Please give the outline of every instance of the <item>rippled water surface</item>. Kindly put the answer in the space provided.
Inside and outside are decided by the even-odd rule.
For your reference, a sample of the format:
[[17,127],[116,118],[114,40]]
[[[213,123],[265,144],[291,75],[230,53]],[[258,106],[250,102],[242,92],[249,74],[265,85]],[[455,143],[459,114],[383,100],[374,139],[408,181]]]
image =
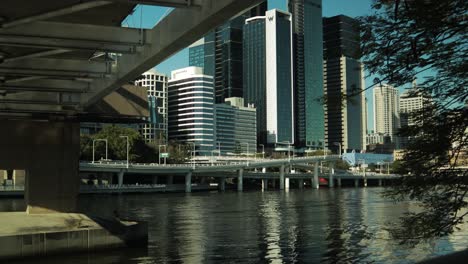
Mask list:
[[[242,192],[177,194],[131,195],[112,196],[108,195],[80,196],[80,207],[82,211],[109,215],[116,208],[122,218],[147,221],[149,225],[149,246],[147,250],[121,250],[96,254],[67,255],[52,258],[21,261],[20,263],[209,263],[406,263],[412,263],[426,258],[466,249],[468,238],[468,226],[462,226],[460,231],[446,238],[421,244],[415,248],[399,245],[397,241],[392,240],[384,229],[391,222],[395,222],[401,214],[411,209],[412,203],[395,204],[381,197],[379,188],[300,190],[286,192],[273,191],[265,192]],[[1,211],[24,210],[23,200],[1,199],[0,206]]]

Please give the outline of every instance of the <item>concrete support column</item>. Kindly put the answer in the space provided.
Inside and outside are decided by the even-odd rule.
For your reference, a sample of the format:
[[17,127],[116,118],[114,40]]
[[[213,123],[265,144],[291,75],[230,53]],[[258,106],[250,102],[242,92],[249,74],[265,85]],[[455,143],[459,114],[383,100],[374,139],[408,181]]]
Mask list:
[[123,182],[124,170],[120,170],[118,173],[118,186],[121,187],[123,186]]
[[167,176],[167,184],[173,184],[173,176],[171,175],[169,176]]
[[284,182],[285,184],[284,180],[285,176],[284,177],[285,173],[285,165],[281,165],[280,170],[280,180],[279,178],[280,184],[279,182],[280,186],[280,190],[284,190]]
[[266,173],[266,168],[262,168],[262,173]]
[[268,188],[268,179],[262,179],[262,190],[267,190]]
[[225,181],[226,183],[225,177],[223,177],[219,178],[219,180],[218,187],[219,191],[225,191]]
[[359,179],[355,179],[354,182],[355,187],[359,187]]
[[319,189],[319,179],[318,174],[319,166],[319,162],[315,162],[314,167],[314,171],[313,182],[312,180],[313,184],[313,188],[318,189]]
[[363,186],[366,187],[367,187],[367,179],[365,176],[363,179]]
[[276,179],[272,179],[272,188],[275,189],[276,187]]
[[238,175],[237,190],[239,191],[243,191],[243,170],[242,168],[238,170]]
[[152,184],[158,184],[158,176],[156,175],[154,175],[152,179]]
[[379,179],[378,182],[378,186],[382,186],[382,179]]
[[287,177],[285,179],[285,190],[289,190],[290,188],[290,179],[291,178]]
[[303,189],[304,185],[304,180],[303,179],[299,179],[298,182],[298,187],[299,189]]
[[192,172],[188,172],[185,176],[185,191],[186,193],[190,193],[191,192],[191,188]]
[[45,122],[26,120],[2,120],[0,132],[0,168],[10,170],[17,169],[25,171],[25,201],[28,213],[35,214],[65,212],[75,212],[80,181],[79,174],[80,123],[49,121]]
[[337,178],[337,184],[339,188],[340,186],[341,188],[342,184],[341,178]]
[[329,164],[329,187],[332,188],[334,187],[334,163],[332,162],[330,163]]

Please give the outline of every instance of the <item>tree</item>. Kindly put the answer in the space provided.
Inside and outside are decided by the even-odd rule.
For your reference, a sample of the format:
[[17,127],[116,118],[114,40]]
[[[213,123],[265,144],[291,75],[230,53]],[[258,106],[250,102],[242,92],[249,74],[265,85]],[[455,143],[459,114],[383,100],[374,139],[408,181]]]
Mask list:
[[465,220],[467,204],[468,180],[467,170],[457,169],[459,155],[468,148],[467,132],[468,122],[468,112],[466,104],[468,97],[467,81],[468,81],[467,42],[468,21],[466,17],[468,2],[464,0],[375,0],[372,7],[375,12],[371,15],[360,18],[361,26],[363,62],[371,75],[377,75],[374,85],[384,82],[397,86],[401,86],[411,82],[416,76],[424,81],[418,85],[416,92],[432,96],[434,102],[422,110],[410,114],[414,124],[401,129],[399,135],[411,138],[403,159],[397,168],[402,173],[407,173],[385,194],[397,200],[410,198],[417,201],[421,207],[420,212],[411,212],[403,216],[400,223],[391,229],[392,234],[406,242],[418,242],[422,239],[446,235],[453,232],[457,225]]
[[[126,138],[122,138],[121,136],[128,136],[129,140],[129,158],[130,162],[155,162],[157,159],[155,149],[146,144],[141,135],[134,129],[111,125],[107,125],[100,132],[92,136],[84,135],[80,135],[80,159],[85,160],[92,160],[92,143],[94,139],[107,139],[108,145],[108,158],[112,160],[127,160],[127,143]],[[105,142],[95,142],[95,159],[105,158]]]

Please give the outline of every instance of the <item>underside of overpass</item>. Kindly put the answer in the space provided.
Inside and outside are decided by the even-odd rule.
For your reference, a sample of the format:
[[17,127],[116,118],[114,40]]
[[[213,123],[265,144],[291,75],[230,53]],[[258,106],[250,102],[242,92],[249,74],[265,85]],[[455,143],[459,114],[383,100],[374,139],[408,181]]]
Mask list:
[[[25,195],[29,213],[60,212],[74,212],[78,191],[79,123],[84,117],[91,118],[96,114],[90,109],[96,109],[96,104],[106,96],[130,82],[146,71],[197,40],[210,30],[232,17],[258,4],[261,0],[69,0],[54,1],[15,0],[17,1],[0,1],[0,169],[24,169],[26,173],[26,186]],[[137,4],[174,7],[170,13],[151,29],[127,28],[121,26],[122,21],[134,10]]]

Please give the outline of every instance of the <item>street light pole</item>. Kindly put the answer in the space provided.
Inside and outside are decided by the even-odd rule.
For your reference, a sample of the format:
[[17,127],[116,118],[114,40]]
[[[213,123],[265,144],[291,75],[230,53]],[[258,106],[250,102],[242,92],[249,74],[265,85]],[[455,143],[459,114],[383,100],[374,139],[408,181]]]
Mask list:
[[122,138],[126,138],[126,150],[127,162],[126,166],[128,170],[129,166],[129,137],[124,135],[119,136]]
[[258,145],[262,146],[262,159],[266,158],[264,156],[265,153],[264,150],[264,144],[260,144]]
[[106,150],[106,160],[108,160],[108,143],[107,139],[93,139],[93,159],[92,163],[94,163],[95,159],[95,142],[103,141],[105,142]]

